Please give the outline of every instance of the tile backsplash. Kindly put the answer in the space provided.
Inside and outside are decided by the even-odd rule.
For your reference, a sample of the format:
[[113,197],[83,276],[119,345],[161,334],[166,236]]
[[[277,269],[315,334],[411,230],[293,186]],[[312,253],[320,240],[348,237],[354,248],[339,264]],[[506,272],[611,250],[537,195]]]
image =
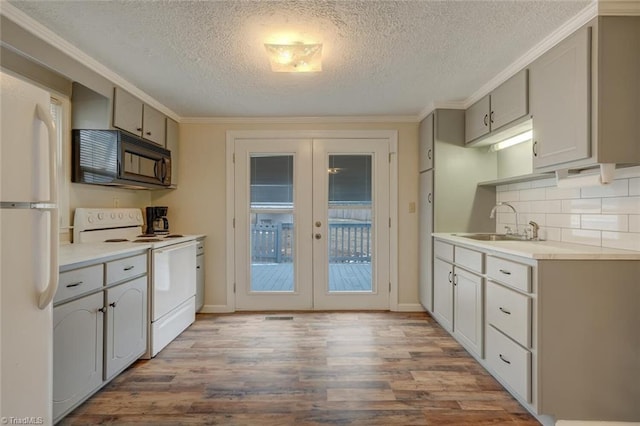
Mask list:
[[[497,186],[497,201],[508,202],[514,206],[518,212],[519,232],[528,226],[529,221],[534,221],[540,225],[540,236],[545,239],[613,248],[640,251],[640,166],[616,170],[616,181],[608,185],[588,186],[577,188],[557,188],[555,178]],[[515,229],[516,217],[508,208],[503,207],[498,210],[496,222],[496,231],[501,233],[505,231],[505,225]]]

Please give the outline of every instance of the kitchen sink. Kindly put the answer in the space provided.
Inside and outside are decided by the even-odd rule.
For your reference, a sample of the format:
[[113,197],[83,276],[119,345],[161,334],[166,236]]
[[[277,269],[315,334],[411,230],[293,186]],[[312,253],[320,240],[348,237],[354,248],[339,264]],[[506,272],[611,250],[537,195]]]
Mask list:
[[476,234],[456,234],[456,236],[477,240],[484,241],[523,241],[525,240],[523,236],[514,235],[506,234],[484,233],[478,233]]

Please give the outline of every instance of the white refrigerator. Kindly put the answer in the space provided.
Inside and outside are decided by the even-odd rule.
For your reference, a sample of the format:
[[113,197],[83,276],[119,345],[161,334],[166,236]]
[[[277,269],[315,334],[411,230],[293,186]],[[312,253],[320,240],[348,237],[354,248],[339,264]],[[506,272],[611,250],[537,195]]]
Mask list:
[[52,424],[52,300],[56,292],[58,280],[58,228],[56,161],[57,145],[55,128],[50,113],[50,93],[2,71],[0,75],[1,89],[0,129],[0,319],[0,421],[4,424],[35,423]]

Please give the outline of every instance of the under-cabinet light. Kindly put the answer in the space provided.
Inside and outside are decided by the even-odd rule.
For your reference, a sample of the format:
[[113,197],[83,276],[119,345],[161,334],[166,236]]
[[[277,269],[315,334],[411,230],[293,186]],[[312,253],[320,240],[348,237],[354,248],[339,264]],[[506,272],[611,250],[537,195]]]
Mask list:
[[489,152],[493,152],[501,150],[524,142],[530,141],[532,138],[532,129],[507,139],[494,144],[489,147]]

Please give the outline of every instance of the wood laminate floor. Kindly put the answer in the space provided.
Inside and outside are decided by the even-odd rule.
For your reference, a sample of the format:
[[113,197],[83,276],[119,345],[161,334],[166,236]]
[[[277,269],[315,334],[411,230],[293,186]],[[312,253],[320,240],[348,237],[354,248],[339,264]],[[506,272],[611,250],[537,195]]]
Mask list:
[[426,313],[359,312],[303,313],[238,313],[226,315],[199,314],[195,323],[151,361],[139,361],[64,419],[62,425],[115,424],[181,425],[190,424],[254,425],[258,426],[283,425],[539,425],[537,421],[516,401]]

